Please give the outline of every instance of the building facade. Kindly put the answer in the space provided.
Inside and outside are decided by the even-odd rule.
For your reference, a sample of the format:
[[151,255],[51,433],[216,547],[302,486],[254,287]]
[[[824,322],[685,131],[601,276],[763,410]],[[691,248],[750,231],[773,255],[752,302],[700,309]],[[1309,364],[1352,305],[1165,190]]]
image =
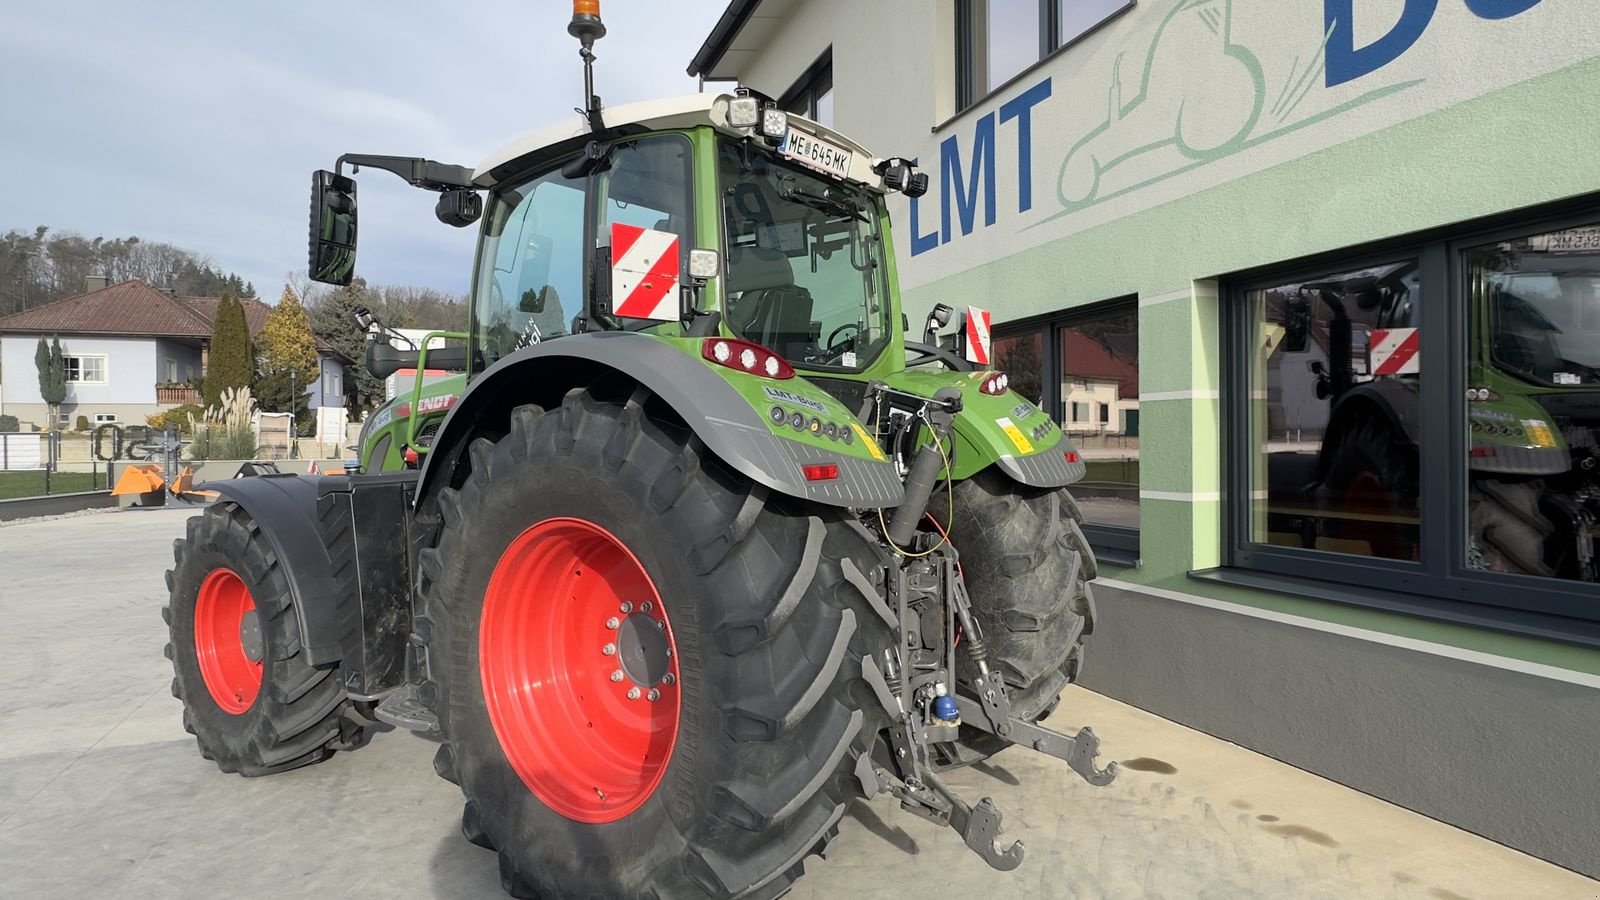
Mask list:
[[709,82],[733,79],[824,121],[882,155],[915,158],[933,185],[924,198],[891,198],[898,266],[913,323],[936,303],[993,309],[998,363],[1080,441],[1091,467],[1077,491],[1103,564],[1096,592],[1102,617],[1084,679],[1088,687],[1591,875],[1600,877],[1600,775],[1590,760],[1600,740],[1600,587],[1594,553],[1600,412],[1600,18],[1588,4],[1550,0],[934,0],[866,4],[836,0],[734,0],[689,67]]

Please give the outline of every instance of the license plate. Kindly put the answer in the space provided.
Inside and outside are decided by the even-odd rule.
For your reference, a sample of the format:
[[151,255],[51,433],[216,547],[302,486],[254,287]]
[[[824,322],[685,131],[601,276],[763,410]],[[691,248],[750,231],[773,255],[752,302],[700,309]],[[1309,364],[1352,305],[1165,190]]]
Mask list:
[[779,154],[808,167],[839,178],[848,177],[853,153],[830,142],[791,128],[778,148]]

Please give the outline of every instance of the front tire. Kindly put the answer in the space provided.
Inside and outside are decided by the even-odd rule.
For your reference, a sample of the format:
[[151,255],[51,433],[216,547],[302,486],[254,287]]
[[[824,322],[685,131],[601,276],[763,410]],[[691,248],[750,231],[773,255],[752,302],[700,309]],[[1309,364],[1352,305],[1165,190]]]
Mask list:
[[183,702],[184,729],[195,736],[202,756],[215,761],[222,771],[249,776],[269,775],[324,761],[337,751],[355,749],[365,744],[370,734],[341,686],[335,669],[315,669],[305,662],[292,594],[280,564],[254,519],[238,505],[224,500],[188,521],[186,537],[174,543],[175,566],[166,576],[171,601],[162,611],[171,638],[164,651],[174,668],[172,694]]
[[[886,719],[861,681],[862,657],[890,645],[891,638],[861,593],[882,559],[864,531],[832,510],[775,497],[721,466],[664,406],[643,390],[621,395],[580,389],[549,415],[532,406],[516,409],[506,438],[474,441],[466,483],[440,494],[444,524],[439,544],[421,557],[429,684],[423,693],[439,712],[445,736],[435,768],[464,792],[463,832],[473,843],[497,850],[503,888],[517,897],[777,897],[802,873],[803,860],[831,840],[847,801],[860,795],[854,763],[870,752]],[[671,657],[623,634],[648,599],[651,608],[637,628],[664,632]],[[541,721],[566,722],[542,737],[509,723]]]

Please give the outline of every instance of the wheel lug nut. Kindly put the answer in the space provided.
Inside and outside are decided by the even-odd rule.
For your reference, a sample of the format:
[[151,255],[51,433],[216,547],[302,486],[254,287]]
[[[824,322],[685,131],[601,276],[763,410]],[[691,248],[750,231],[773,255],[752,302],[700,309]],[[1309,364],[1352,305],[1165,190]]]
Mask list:
[[608,643],[602,647],[602,654],[608,656],[613,656],[616,652],[615,644],[611,643]]
[[656,623],[659,629],[664,630],[666,629],[666,622],[663,620],[656,620]]
[[649,601],[645,601],[641,604],[640,609],[641,611],[647,613],[651,611],[652,607],[652,603]]
[[675,676],[670,672],[665,674],[662,680],[662,683],[669,686],[674,684],[676,680]]
[[623,601],[620,605],[620,611],[624,614],[632,612],[633,606],[631,602]]
[[615,683],[623,680],[624,674],[620,669],[613,671],[610,676],[610,681]]
[[647,693],[647,699],[651,701],[659,700],[660,696],[660,690],[653,688]]
[[626,696],[631,700],[636,700],[640,698],[641,692],[637,686],[629,689]]
[[618,617],[611,617],[606,620],[605,625],[608,630],[614,630],[618,629],[620,623]]

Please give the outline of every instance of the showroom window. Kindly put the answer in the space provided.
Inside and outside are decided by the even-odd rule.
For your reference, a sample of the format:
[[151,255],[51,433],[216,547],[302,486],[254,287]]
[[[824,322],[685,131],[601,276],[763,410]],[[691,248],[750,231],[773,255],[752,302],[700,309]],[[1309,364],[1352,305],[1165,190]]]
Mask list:
[[778,103],[785,109],[829,127],[834,127],[834,91],[831,46],[782,97]]
[[1133,0],[956,0],[957,111],[963,110],[1002,87],[1024,71],[1074,41],[1133,4]]
[[1139,430],[1138,317],[1133,301],[1119,301],[1080,308],[1068,313],[995,326],[994,357],[996,367],[1008,374],[1012,388],[1051,413],[1086,460],[1087,476],[1071,489],[1085,517],[1085,531],[1098,552],[1114,563],[1132,564],[1138,553]]
[[1314,596],[1600,645],[1600,571],[1595,555],[1600,534],[1600,220],[1588,214],[1550,210],[1538,216],[1461,226],[1375,248],[1244,275],[1230,284],[1226,312],[1226,567],[1196,576],[1294,591]]

